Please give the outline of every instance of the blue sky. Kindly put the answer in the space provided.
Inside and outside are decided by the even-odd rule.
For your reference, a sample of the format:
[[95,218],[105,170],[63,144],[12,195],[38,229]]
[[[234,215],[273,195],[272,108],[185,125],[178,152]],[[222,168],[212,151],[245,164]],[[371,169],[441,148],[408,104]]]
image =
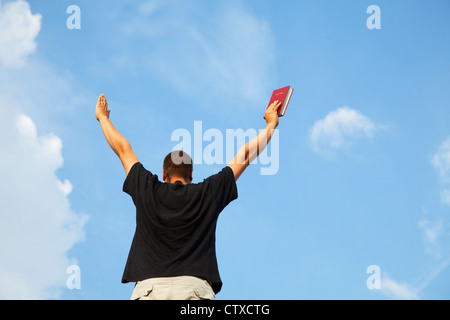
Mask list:
[[[163,157],[178,143],[170,138],[176,129],[186,129],[194,135],[194,121],[202,121],[203,130],[262,129],[265,125],[262,115],[273,90],[290,84],[295,90],[285,117],[279,121],[279,170],[273,175],[261,175],[262,163],[252,165],[238,181],[239,197],[220,215],[217,231],[217,256],[224,286],[217,299],[450,299],[450,127],[447,120],[450,116],[450,4],[446,1],[249,1],[99,1],[2,0],[0,12],[0,137],[3,147],[0,168],[5,185],[1,189],[0,298],[53,299],[129,299],[133,286],[120,283],[135,227],[134,207],[130,197],[121,191],[125,175],[119,161],[109,147],[94,116],[96,98],[103,92],[108,98],[113,123],[130,142],[143,165],[161,177]],[[199,182],[224,167],[225,163],[195,165],[193,182]],[[81,30],[67,28],[67,8],[75,3],[81,10]],[[66,285],[68,265],[80,266],[81,289],[69,290]],[[378,289],[368,289],[368,266],[379,266],[381,283]],[[368,29],[369,5],[379,6],[381,29]]]

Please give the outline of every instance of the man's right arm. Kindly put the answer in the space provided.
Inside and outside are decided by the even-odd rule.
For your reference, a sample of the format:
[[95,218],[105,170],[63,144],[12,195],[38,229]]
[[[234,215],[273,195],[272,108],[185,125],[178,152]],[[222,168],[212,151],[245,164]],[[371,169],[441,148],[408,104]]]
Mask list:
[[139,162],[139,160],[133,151],[130,144],[126,138],[116,129],[109,119],[110,111],[108,108],[107,100],[103,94],[99,97],[96,108],[96,118],[99,122],[101,126],[102,131],[108,143],[112,149],[120,159],[127,175],[132,167],[135,163]]
[[241,175],[254,159],[256,159],[259,155],[267,146],[272,137],[274,131],[277,127],[279,123],[279,118],[277,112],[281,104],[279,101],[276,101],[267,108],[264,118],[266,120],[267,124],[266,128],[259,133],[258,136],[253,139],[239,150],[235,157],[228,165],[232,170],[237,181]]

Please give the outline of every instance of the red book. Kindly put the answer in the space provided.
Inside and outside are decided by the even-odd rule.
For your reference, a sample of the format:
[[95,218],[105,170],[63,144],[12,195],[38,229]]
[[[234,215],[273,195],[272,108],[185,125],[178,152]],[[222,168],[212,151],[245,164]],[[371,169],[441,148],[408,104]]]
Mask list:
[[284,116],[285,113],[294,89],[289,86],[279,89],[275,90],[273,93],[268,106],[268,107],[275,101],[277,100],[282,103],[278,110],[278,116],[280,117]]

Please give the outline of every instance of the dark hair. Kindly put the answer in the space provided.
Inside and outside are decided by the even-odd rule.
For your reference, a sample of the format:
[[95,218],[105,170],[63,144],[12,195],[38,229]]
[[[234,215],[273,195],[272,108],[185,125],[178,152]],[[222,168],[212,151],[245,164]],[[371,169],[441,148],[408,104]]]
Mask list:
[[164,160],[163,167],[166,175],[169,180],[172,177],[179,177],[187,181],[190,181],[190,177],[193,167],[191,158],[185,151],[173,151],[166,156]]

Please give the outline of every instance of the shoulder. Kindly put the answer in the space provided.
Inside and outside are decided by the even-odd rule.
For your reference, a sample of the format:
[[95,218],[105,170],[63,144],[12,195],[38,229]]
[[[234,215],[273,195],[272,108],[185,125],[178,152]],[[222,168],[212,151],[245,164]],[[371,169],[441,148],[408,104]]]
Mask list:
[[143,165],[141,164],[143,163],[137,162],[133,164],[130,169],[127,175],[127,176],[131,174],[130,173],[137,171],[139,171],[141,169],[145,169]]
[[206,179],[205,178],[204,182],[210,182],[208,183],[214,182],[225,179],[228,179],[234,181],[234,174],[232,169],[228,166],[227,166],[217,173],[210,176]]
[[133,177],[147,172],[151,174],[151,172],[145,169],[145,168],[142,163],[138,162],[137,162],[133,164],[128,171],[127,175],[126,180],[129,180],[133,178]]
[[237,187],[236,182],[233,171],[228,165],[219,172],[205,180],[207,184],[207,192],[213,196],[220,205],[222,209],[229,203],[238,197]]
[[130,169],[124,182],[123,189],[124,192],[129,193],[133,191],[134,189],[139,188],[139,189],[144,188],[148,188],[149,184],[154,184],[158,182],[158,176],[153,174],[153,173],[145,168],[140,162],[136,162]]
[[237,197],[237,187],[235,177],[233,171],[230,167],[226,166],[222,170],[215,174],[209,177],[204,181],[208,186],[208,190],[218,195],[222,196],[229,193],[234,196],[232,197]]

